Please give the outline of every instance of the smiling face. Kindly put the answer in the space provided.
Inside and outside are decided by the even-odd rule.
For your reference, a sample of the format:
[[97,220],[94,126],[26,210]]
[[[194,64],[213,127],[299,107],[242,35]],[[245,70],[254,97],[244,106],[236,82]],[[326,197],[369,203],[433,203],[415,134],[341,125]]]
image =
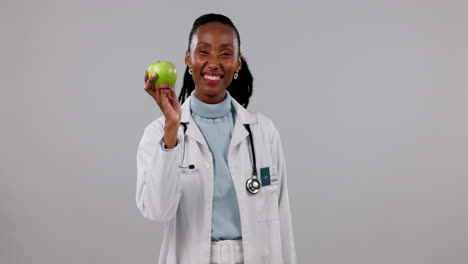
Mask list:
[[233,28],[218,22],[212,22],[198,27],[194,36],[193,34],[190,50],[186,52],[185,61],[187,65],[192,67],[192,77],[195,84],[195,94],[197,98],[206,103],[213,104],[218,103],[224,100],[226,88],[231,84],[235,72],[241,69],[241,60],[239,54],[239,49],[235,32]]

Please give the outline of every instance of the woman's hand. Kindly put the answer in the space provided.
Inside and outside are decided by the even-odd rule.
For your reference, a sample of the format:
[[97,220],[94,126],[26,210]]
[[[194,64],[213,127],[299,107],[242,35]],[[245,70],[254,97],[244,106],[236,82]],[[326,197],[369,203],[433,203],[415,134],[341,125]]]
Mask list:
[[181,106],[177,99],[175,88],[170,86],[169,84],[159,84],[154,87],[153,84],[157,77],[156,72],[153,76],[149,77],[146,70],[144,80],[146,84],[144,90],[155,99],[156,102],[162,111],[166,119],[166,125],[178,129],[181,118]]
[[147,71],[146,71],[144,79],[146,85],[144,89],[147,93],[153,97],[165,116],[166,121],[165,126],[165,131],[163,139],[166,148],[172,148],[176,146],[177,142],[177,132],[179,128],[182,113],[180,104],[177,99],[175,88],[167,84],[159,84],[154,87],[153,83],[157,78],[156,72],[153,76],[149,77]]

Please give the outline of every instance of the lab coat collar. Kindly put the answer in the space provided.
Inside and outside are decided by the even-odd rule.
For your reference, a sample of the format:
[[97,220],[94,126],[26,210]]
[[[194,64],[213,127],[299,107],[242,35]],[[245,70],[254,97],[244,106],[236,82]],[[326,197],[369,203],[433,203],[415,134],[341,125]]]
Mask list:
[[[257,121],[255,117],[239,103],[231,96],[231,102],[236,112],[236,118],[231,140],[230,149],[242,141],[242,139],[249,135],[249,134],[244,125],[245,124],[251,124]],[[189,96],[184,102],[181,107],[182,114],[180,123],[187,123],[187,128],[186,135],[189,136],[199,142],[208,147],[203,135],[193,119],[191,114],[190,103],[191,97]]]

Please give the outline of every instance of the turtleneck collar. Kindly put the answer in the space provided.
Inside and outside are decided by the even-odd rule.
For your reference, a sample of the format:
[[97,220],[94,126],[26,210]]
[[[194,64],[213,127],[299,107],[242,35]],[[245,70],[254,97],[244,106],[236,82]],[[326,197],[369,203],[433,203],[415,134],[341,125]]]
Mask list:
[[231,98],[230,94],[226,89],[226,95],[225,99],[221,102],[216,104],[208,104],[202,101],[195,96],[195,90],[193,90],[191,94],[190,108],[194,114],[207,118],[218,118],[226,116],[231,110]]

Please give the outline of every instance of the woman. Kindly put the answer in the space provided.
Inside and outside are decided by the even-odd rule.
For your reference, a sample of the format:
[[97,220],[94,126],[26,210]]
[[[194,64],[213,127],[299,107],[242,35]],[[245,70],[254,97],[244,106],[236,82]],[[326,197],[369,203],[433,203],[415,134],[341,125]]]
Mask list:
[[[144,217],[164,223],[164,235],[159,260],[159,264],[194,263],[297,263],[288,196],[286,167],[279,133],[270,119],[259,113],[252,113],[246,110],[252,91],[252,77],[246,62],[240,52],[240,37],[236,28],[229,18],[218,14],[207,14],[196,19],[189,36],[189,43],[185,58],[186,68],[182,90],[178,100],[174,88],[167,84],[151,85],[158,77],[145,75],[145,91],[154,98],[164,114],[148,125],[145,129],[137,150],[137,185],[136,198],[137,206]],[[252,180],[254,172],[258,175],[258,181]]]

